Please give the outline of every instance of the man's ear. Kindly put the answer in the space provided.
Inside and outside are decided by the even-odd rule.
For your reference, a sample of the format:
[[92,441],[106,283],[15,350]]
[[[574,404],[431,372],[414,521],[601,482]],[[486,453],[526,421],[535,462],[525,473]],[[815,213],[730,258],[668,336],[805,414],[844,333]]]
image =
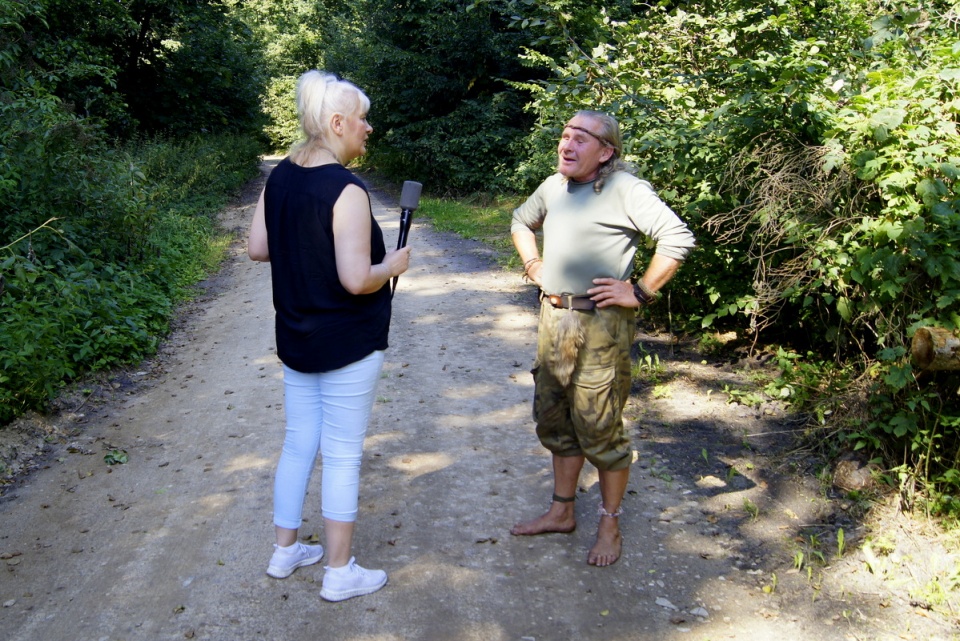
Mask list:
[[603,150],[601,154],[600,159],[601,164],[606,163],[612,157],[615,152],[614,148],[609,146],[604,146]]

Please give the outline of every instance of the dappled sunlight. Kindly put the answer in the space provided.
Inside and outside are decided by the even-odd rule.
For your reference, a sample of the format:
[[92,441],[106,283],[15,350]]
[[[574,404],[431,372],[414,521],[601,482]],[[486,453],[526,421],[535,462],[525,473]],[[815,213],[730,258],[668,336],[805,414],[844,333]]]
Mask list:
[[436,591],[436,584],[440,583],[451,591],[473,591],[489,577],[485,571],[463,567],[459,565],[437,562],[431,557],[410,563],[404,567],[394,571],[393,575],[397,581],[414,590],[425,589]]
[[407,286],[402,293],[406,296],[414,296],[422,298],[431,296],[436,298],[438,304],[448,299],[450,295],[450,288],[448,284],[442,283],[426,286],[418,279],[416,273],[408,272],[401,276],[399,282]]
[[[726,621],[721,617],[712,618],[696,623],[695,627],[687,622],[677,628],[676,632],[658,637],[659,641],[670,641],[674,639],[689,639],[693,638],[702,639],[724,638],[731,639],[766,639],[771,640],[801,638],[792,636],[791,628],[796,633],[796,625],[792,623],[786,624],[780,621],[755,618],[744,621],[745,616],[740,616],[735,624],[730,621],[728,616]],[[637,641],[635,636],[621,636],[609,641]]]
[[578,483],[579,488],[586,490],[590,490],[593,487],[599,485],[599,474],[598,469],[591,465],[585,465],[581,473],[579,482]]
[[224,466],[223,470],[226,474],[253,470],[268,469],[272,470],[275,464],[274,459],[257,456],[250,454],[243,454],[232,459]]
[[[442,429],[448,429],[491,428],[495,430],[505,426],[517,429],[525,429],[529,426],[531,439],[535,439],[533,421],[527,419],[529,408],[528,404],[519,404],[490,411],[482,411],[490,409],[487,405],[481,403],[478,408],[464,407],[451,408],[450,412],[439,418],[435,427]],[[523,410],[523,417],[518,419],[517,414],[518,409]],[[479,411],[470,411],[475,408]]]
[[282,377],[282,368],[280,367],[280,363],[275,353],[272,352],[253,359],[251,361],[254,365],[269,366],[275,367]]
[[357,634],[357,635],[344,638],[343,641],[406,641],[402,635],[398,635],[386,633],[378,633],[376,634]]
[[649,440],[658,444],[663,445],[675,444],[680,441],[676,437],[664,435],[659,435]]
[[406,435],[403,431],[390,431],[373,434],[368,433],[365,442],[364,448],[375,448],[398,442],[402,442]]
[[[517,330],[528,330],[532,331],[535,327],[535,321],[505,310],[490,309],[479,315],[469,318],[463,319],[462,323],[474,327],[473,331],[478,332],[486,331],[488,336],[497,335],[510,339],[518,339]],[[519,338],[528,338],[526,335]]]
[[423,453],[415,454],[411,453],[388,458],[387,463],[390,467],[407,475],[411,480],[432,473],[442,470],[454,464],[455,460],[449,455],[445,453]]
[[492,328],[500,326],[507,326],[511,327],[520,326],[527,327],[534,330],[535,324],[527,319],[516,314],[515,311],[511,314],[509,310],[498,310],[490,308],[472,317],[463,318],[460,322],[464,324],[478,326],[488,326]]
[[474,399],[482,399],[490,397],[498,392],[498,386],[491,384],[481,384],[469,386],[459,384],[443,391],[443,396],[449,398],[457,400]]
[[426,313],[421,313],[423,314],[418,315],[415,321],[411,321],[411,323],[425,324],[430,325],[436,324],[441,322],[445,322],[445,317],[441,315],[430,314]]
[[235,498],[225,493],[217,493],[203,496],[196,502],[210,515],[220,515],[233,504]]
[[[496,623],[485,623],[465,621],[445,622],[443,637],[433,637],[429,635],[422,638],[434,638],[455,639],[459,641],[494,641],[509,638],[501,625]],[[403,634],[378,633],[374,634],[358,634],[345,637],[337,637],[344,641],[410,641],[410,636]]]

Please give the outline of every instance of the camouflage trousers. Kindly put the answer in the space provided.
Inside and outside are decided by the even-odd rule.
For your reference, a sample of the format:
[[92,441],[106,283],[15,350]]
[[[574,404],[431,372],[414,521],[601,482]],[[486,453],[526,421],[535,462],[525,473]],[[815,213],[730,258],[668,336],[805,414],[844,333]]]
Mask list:
[[[583,456],[600,470],[611,471],[627,468],[632,461],[630,443],[624,429],[622,411],[630,392],[631,380],[630,350],[635,330],[634,310],[615,306],[591,311],[556,309],[546,300],[542,303],[539,322],[537,357],[533,371],[535,386],[533,413],[538,437],[545,448],[559,456]],[[576,314],[579,320],[583,341],[576,354],[576,360],[570,384],[563,386],[554,373],[562,364],[557,338],[563,315]]]

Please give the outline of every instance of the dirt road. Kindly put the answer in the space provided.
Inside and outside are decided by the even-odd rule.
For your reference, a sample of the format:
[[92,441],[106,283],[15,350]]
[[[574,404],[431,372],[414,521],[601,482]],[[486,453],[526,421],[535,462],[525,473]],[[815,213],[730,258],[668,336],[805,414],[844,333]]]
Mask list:
[[[720,400],[718,372],[695,361],[670,364],[683,370],[668,390],[640,389],[628,408],[637,454],[622,519],[625,541],[623,558],[611,568],[591,568],[584,561],[596,527],[597,476],[584,472],[577,509],[580,526],[574,534],[521,538],[509,536],[510,525],[545,508],[551,492],[548,457],[536,442],[530,417],[536,301],[530,288],[493,265],[484,248],[414,223],[414,267],[400,279],[387,361],[365,449],[356,551],[359,562],[389,572],[388,587],[373,595],[332,605],[318,599],[322,565],[301,569],[284,581],[264,575],[272,544],[272,478],[283,435],[281,371],[275,355],[268,266],[248,261],[242,244],[156,358],[130,377],[136,382],[114,402],[77,412],[83,430],[0,503],[0,636],[11,641],[106,641],[135,640],[512,641],[725,639],[766,640],[949,638],[949,629],[874,585],[844,583],[839,569],[825,578],[790,570],[790,542],[797,524],[823,518],[829,508],[813,488],[774,475],[757,446],[745,453],[743,442],[780,424],[775,413],[760,417]],[[240,206],[224,212],[224,224],[245,236],[258,190],[254,185]],[[385,195],[375,193],[375,213],[390,239],[395,237],[399,212]],[[316,473],[305,510],[304,536],[322,534]],[[123,451],[128,462],[109,466],[103,456]]]

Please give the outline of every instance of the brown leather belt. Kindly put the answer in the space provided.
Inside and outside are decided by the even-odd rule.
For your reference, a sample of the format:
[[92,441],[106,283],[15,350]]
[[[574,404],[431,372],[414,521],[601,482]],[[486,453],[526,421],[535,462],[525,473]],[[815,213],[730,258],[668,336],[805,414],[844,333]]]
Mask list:
[[577,296],[568,294],[554,295],[543,294],[542,298],[548,300],[551,305],[555,308],[585,311],[591,311],[595,309],[596,303],[588,296]]

